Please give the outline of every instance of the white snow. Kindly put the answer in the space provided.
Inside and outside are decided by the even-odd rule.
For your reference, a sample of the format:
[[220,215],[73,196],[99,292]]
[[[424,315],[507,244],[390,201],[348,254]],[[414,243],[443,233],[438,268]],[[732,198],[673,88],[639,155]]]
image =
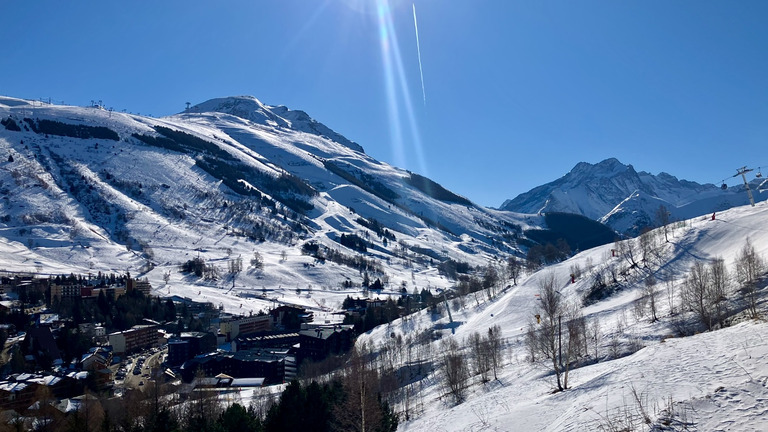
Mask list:
[[[452,311],[453,319],[458,325],[450,325],[445,315],[436,320],[425,311],[414,317],[377,328],[359,339],[358,344],[384,345],[393,333],[406,337],[431,329],[462,341],[474,332],[487,333],[489,327],[499,325],[508,344],[502,372],[498,380],[482,384],[477,376],[471,379],[464,402],[457,405],[440,384],[440,369],[416,386],[420,390],[413,398],[418,411],[410,421],[401,422],[401,431],[476,431],[480,430],[581,431],[608,430],[611,421],[633,417],[636,430],[647,430],[633,392],[638,396],[653,423],[660,424],[667,408],[672,407],[675,421],[689,422],[689,430],[718,430],[763,431],[768,427],[768,323],[738,318],[732,327],[688,337],[671,337],[675,332],[665,293],[660,303],[659,322],[651,323],[648,317],[635,318],[632,306],[643,283],[641,279],[631,280],[623,290],[605,300],[584,308],[583,312],[588,320],[599,319],[602,337],[598,362],[570,371],[570,389],[553,394],[554,378],[545,362],[529,363],[524,341],[525,330],[537,311],[538,282],[543,277],[554,274],[563,295],[571,302],[580,302],[592,281],[586,275],[571,284],[569,274],[575,264],[584,269],[590,261],[596,268],[613,263],[623,265],[623,258],[611,256],[612,244],[580,253],[564,262],[532,274],[491,303],[480,297],[480,304],[470,295],[464,308]],[[659,233],[665,270],[673,277],[672,285],[678,290],[694,260],[723,257],[733,276],[734,260],[748,238],[759,254],[768,257],[768,232],[764,222],[768,216],[768,204],[762,202],[755,207],[739,207],[717,214],[716,221],[706,216],[671,226],[669,245],[663,243],[663,234]],[[613,336],[623,349],[634,343],[644,347],[633,354],[613,360],[610,347]],[[439,363],[439,342],[433,342],[427,350],[432,361]],[[763,317],[767,311],[765,298],[766,288],[761,286]],[[737,296],[735,281],[731,280],[731,296]]]

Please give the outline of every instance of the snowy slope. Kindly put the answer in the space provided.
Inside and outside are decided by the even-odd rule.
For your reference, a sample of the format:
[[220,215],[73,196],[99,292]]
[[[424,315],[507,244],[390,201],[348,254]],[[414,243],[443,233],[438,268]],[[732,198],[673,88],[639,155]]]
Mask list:
[[[681,220],[749,203],[743,185],[725,190],[711,184],[702,185],[697,183],[679,179],[666,173],[655,175],[642,171],[638,172],[630,165],[625,165],[612,157],[596,164],[581,162],[568,173],[559,179],[531,190],[503,203],[500,209],[524,213],[549,212],[564,212],[580,214],[599,221],[619,232],[637,235],[643,227],[657,225],[655,214],[661,204],[665,206],[673,220]],[[755,199],[764,201],[767,197],[758,192]],[[757,179],[752,186],[754,190],[760,184]]]
[[[456,405],[443,386],[439,365],[424,379],[413,385],[417,392],[411,399],[412,420],[401,423],[400,430],[471,431],[475,430],[578,431],[613,430],[627,414],[634,419],[634,430],[649,430],[637,408],[633,388],[653,424],[661,425],[667,408],[672,407],[674,422],[688,422],[688,428],[660,429],[653,430],[717,430],[764,431],[768,422],[768,340],[765,336],[768,326],[765,321],[749,321],[742,313],[736,316],[730,328],[677,338],[676,322],[693,317],[690,312],[680,312],[680,289],[693,262],[723,257],[731,275],[728,299],[737,299],[734,263],[747,238],[764,259],[768,256],[767,203],[760,203],[755,207],[738,207],[719,213],[714,221],[706,216],[671,225],[667,244],[660,230],[653,232],[660,261],[650,266],[659,278],[664,274],[669,282],[662,284],[657,322],[651,322],[647,312],[639,316],[634,305],[644,284],[645,270],[627,270],[618,293],[582,309],[588,323],[598,322],[600,333],[597,357],[571,372],[569,390],[552,394],[554,378],[545,360],[530,364],[524,340],[526,330],[536,315],[540,280],[554,274],[559,292],[572,304],[581,304],[599,270],[613,267],[622,272],[630,266],[625,257],[612,257],[612,244],[585,251],[566,261],[530,275],[493,301],[470,295],[463,306],[452,305],[453,325],[445,314],[435,316],[426,311],[413,318],[374,329],[357,342],[385,346],[393,334],[416,341],[422,334],[465,341],[474,331],[485,335],[490,327],[498,324],[507,343],[500,380],[481,383],[478,376],[471,377],[464,402]],[[440,343],[436,341],[414,351],[419,357],[411,360],[440,365]],[[760,286],[762,315],[768,313],[767,288],[764,281]],[[576,266],[583,274],[571,285],[570,276]]]
[[[302,303],[319,309],[337,307],[347,294],[359,294],[363,270],[329,261],[321,262],[301,253],[302,244],[313,241],[350,258],[369,259],[371,279],[382,278],[387,292],[426,287],[448,287],[452,282],[437,273],[434,264],[449,258],[478,266],[497,254],[520,253],[516,241],[525,229],[541,226],[541,218],[482,208],[453,194],[438,195],[410,180],[413,174],[370,158],[359,146],[300,111],[265,105],[252,97],[221,98],[205,102],[175,116],[155,118],[108,111],[95,107],[60,106],[4,97],[0,99],[0,120],[13,120],[19,131],[0,126],[0,269],[47,274],[127,271],[148,278],[158,293],[187,295],[209,300],[233,311],[257,311],[280,301]],[[34,131],[48,120],[72,126],[108,128],[118,139],[73,137]],[[221,270],[219,280],[205,280],[178,272],[180,264],[198,256]],[[365,254],[339,244],[340,235],[356,234],[370,243]],[[234,278],[227,274],[228,263],[240,256],[244,270]],[[256,251],[264,257],[264,270],[256,270],[248,264]],[[391,233],[389,242],[374,231],[376,224]],[[347,279],[359,287],[352,292],[340,289]],[[163,135],[166,131],[186,133],[183,137]]]

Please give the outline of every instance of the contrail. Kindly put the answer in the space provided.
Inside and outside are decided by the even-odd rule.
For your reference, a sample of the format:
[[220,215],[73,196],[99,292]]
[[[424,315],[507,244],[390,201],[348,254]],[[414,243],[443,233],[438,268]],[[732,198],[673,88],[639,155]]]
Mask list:
[[424,83],[422,64],[420,50],[420,46],[419,39],[417,22],[415,4],[412,4],[413,8],[413,14],[415,31],[416,35],[417,49],[418,58],[420,73],[422,89],[424,105],[426,106],[426,97]]

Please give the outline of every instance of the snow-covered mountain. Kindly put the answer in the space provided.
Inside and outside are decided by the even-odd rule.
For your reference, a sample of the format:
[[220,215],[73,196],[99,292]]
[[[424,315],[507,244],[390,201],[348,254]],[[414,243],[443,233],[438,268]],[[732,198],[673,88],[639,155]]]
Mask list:
[[[542,227],[544,218],[484,208],[426,178],[375,160],[364,153],[363,148],[300,111],[265,105],[252,97],[235,97],[209,100],[170,117],[154,118],[109,111],[96,107],[58,106],[2,96],[0,103],[0,246],[1,270],[47,273],[77,273],[125,271],[147,277],[157,289],[169,293],[211,295],[228,308],[243,308],[242,298],[234,295],[256,290],[284,295],[310,288],[336,290],[348,281],[359,286],[365,272],[382,280],[393,290],[450,286],[450,282],[437,272],[437,264],[451,258],[478,267],[497,255],[519,253],[518,241],[527,229]],[[179,272],[179,265],[198,256],[221,271],[218,280],[203,280]],[[236,278],[226,275],[229,260],[242,257],[245,271]],[[256,251],[264,257],[264,271],[247,266]],[[254,311],[267,306],[269,301],[249,300]],[[296,295],[293,300],[316,306],[316,300]]]
[[569,173],[554,181],[535,188],[503,203],[500,209],[523,213],[560,212],[577,213],[602,222],[619,232],[637,234],[642,228],[657,225],[656,214],[661,205],[665,206],[673,220],[681,220],[704,214],[723,210],[749,202],[743,186],[723,190],[718,186],[682,180],[663,172],[657,175],[635,170],[631,165],[624,165],[614,157],[595,164],[580,162]]

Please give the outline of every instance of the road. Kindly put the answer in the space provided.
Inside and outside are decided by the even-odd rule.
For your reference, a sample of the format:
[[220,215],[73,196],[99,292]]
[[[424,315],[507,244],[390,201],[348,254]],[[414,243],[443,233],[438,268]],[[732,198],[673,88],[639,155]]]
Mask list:
[[[163,349],[151,354],[147,352],[132,356],[133,358],[129,364],[127,374],[122,386],[127,389],[143,389],[144,385],[140,384],[141,383],[146,384],[152,373],[152,368],[155,367],[159,368],[162,360],[162,356],[167,352]],[[133,370],[139,356],[145,356],[146,358],[143,366],[141,367],[140,374],[136,375],[133,374]]]

